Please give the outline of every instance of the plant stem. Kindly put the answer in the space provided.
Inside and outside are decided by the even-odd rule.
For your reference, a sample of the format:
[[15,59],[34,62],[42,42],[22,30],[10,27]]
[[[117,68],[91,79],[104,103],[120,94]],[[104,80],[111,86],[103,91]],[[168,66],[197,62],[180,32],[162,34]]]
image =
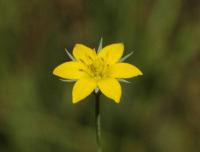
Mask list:
[[95,111],[96,125],[96,136],[97,148],[97,152],[102,152],[101,143],[101,129],[100,114],[100,92],[96,93],[95,94]]

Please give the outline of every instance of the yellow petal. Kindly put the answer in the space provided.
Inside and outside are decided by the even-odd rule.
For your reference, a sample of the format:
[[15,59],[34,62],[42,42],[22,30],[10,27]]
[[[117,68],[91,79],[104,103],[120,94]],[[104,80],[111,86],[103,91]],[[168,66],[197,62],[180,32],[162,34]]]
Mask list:
[[124,49],[124,47],[123,43],[114,43],[116,44],[112,44],[105,47],[99,52],[98,56],[103,58],[104,59],[109,63],[111,64],[114,63],[118,62],[121,57],[122,57]]
[[138,68],[133,65],[126,63],[117,63],[111,66],[111,77],[118,78],[129,78],[134,77],[140,75],[142,75],[142,73]]
[[66,62],[58,66],[53,70],[53,74],[62,78],[69,79],[79,79],[83,77],[86,77],[87,76],[86,73],[81,70],[82,69],[84,69],[85,68],[83,64],[79,62],[75,62],[71,61],[70,62]]
[[121,86],[117,80],[115,79],[109,78],[105,78],[107,79],[103,79],[98,82],[98,86],[102,93],[109,98],[113,99],[116,103],[119,103],[120,102],[121,94]]
[[92,79],[88,78],[83,78],[85,79],[79,79],[75,84],[73,88],[72,94],[73,102],[74,103],[76,103],[85,98],[92,93],[92,92],[97,86],[96,82]]
[[90,62],[95,59],[97,55],[96,54],[95,50],[88,47],[82,44],[76,44],[73,50],[73,54],[77,61],[78,60],[82,62],[88,63],[92,63]]

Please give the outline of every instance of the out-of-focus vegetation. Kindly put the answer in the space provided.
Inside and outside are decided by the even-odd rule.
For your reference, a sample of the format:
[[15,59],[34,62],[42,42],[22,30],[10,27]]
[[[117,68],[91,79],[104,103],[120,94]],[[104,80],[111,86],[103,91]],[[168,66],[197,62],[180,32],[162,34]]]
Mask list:
[[0,152],[96,152],[95,134],[94,107],[93,95],[77,105],[72,105],[71,92],[73,84],[63,83],[52,75],[53,68],[62,62],[69,60],[64,51],[65,46],[71,51],[75,43],[80,42],[96,48],[99,41],[103,36],[105,45],[114,42],[124,42],[127,53],[134,51],[134,53],[127,61],[136,65],[144,72],[143,76],[131,80],[132,84],[123,84],[123,95],[120,105],[115,104],[105,97],[101,98],[103,148],[105,152],[200,152],[200,0],[103,0],[99,1],[79,0],[19,0],[0,0],[0,129]]

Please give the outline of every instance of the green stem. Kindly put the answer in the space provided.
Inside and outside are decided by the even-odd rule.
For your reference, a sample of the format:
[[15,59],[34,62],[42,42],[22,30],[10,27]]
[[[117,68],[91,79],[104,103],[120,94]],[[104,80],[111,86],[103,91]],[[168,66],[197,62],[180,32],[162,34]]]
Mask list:
[[100,114],[100,92],[96,93],[95,94],[95,111],[96,125],[96,134],[97,148],[97,152],[102,152],[101,143],[101,129]]

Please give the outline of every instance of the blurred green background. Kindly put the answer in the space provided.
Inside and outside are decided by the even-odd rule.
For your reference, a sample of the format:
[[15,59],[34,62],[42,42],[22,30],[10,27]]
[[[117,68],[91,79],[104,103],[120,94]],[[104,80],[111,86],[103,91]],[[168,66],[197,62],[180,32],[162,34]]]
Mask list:
[[94,99],[92,95],[77,105],[73,105],[71,99],[72,83],[61,82],[58,78],[52,75],[52,70],[61,63],[69,60],[64,50],[65,46],[70,51],[76,42],[83,43],[91,47],[97,47],[101,37],[104,37],[104,45],[115,42],[124,42],[126,49],[126,53],[135,52],[127,61],[137,66],[143,71],[144,75],[130,80],[132,84],[122,84],[123,90],[123,95],[120,105],[116,104],[102,95],[101,101],[103,146],[104,152],[200,152],[200,146],[200,0],[104,0],[99,1],[85,0],[0,0],[0,120],[0,152],[96,152],[94,106]]

